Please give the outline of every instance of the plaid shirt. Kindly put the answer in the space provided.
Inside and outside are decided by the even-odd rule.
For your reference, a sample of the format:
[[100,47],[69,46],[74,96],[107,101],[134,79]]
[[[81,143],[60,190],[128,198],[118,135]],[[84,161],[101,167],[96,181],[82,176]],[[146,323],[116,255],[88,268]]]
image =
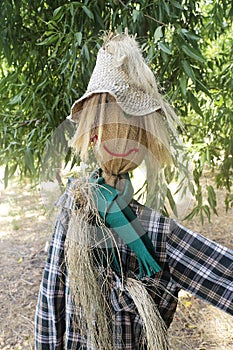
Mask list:
[[[233,315],[233,251],[214,242],[182,226],[173,219],[163,217],[151,209],[133,202],[132,207],[142,225],[147,232],[155,248],[157,261],[163,269],[152,281],[146,278],[143,280],[155,302],[165,322],[169,326],[173,318],[177,303],[178,290],[184,289],[211,304]],[[64,262],[64,245],[74,199],[71,184],[58,202],[61,209],[57,219],[39,292],[35,321],[35,349],[52,350],[74,350],[82,349],[93,350],[79,334],[73,323],[75,312],[68,286],[69,285],[68,276]],[[142,322],[130,295],[123,287],[119,278],[114,274],[111,293],[113,327],[117,349],[134,350],[143,348],[140,339],[142,328]],[[135,255],[123,242],[119,247],[124,271],[128,273],[136,273],[138,267]]]

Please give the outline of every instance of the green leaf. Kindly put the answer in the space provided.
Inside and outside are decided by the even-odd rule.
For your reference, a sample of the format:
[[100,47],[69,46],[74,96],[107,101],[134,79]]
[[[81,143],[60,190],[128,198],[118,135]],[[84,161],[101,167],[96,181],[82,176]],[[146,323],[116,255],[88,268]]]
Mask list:
[[205,63],[205,58],[196,50],[190,46],[186,45],[182,45],[181,47],[184,53],[190,57],[203,63],[204,61]]
[[165,178],[167,183],[170,184],[172,180],[174,180],[175,173],[173,168],[168,166],[166,168],[165,166],[164,172]]
[[140,13],[140,11],[135,9],[134,9],[132,14],[133,22],[135,23],[136,22],[138,17]]
[[60,19],[61,19],[64,14],[63,10],[63,6],[59,6],[61,7],[56,8],[53,13],[53,20],[56,21]]
[[200,161],[202,165],[203,167],[206,161],[206,153],[204,152],[201,154]]
[[169,17],[170,17],[171,13],[170,12],[170,8],[167,3],[166,1],[162,0],[163,6],[163,10],[164,8],[166,12]]
[[196,79],[196,86],[201,90],[208,96],[211,98],[212,98],[212,96],[210,92],[206,87],[200,80]]
[[85,44],[84,43],[83,50],[84,54],[88,62],[90,61],[90,56],[88,46]]
[[82,8],[86,14],[90,19],[94,20],[94,16],[92,12],[84,5],[83,7],[82,5]]
[[82,32],[79,32],[75,33],[74,37],[75,35],[75,39],[80,47],[82,40]]
[[72,19],[72,23],[74,19],[74,11],[75,13],[74,9],[74,5],[72,2],[70,5],[70,12]]
[[59,36],[59,37],[54,48],[51,56],[50,57],[50,58],[54,58],[57,54],[58,50],[63,39],[63,36]]
[[225,199],[226,209],[227,212],[230,208],[233,208],[233,194],[228,193]]
[[208,205],[204,205],[202,208],[205,213],[207,217],[209,222],[210,222],[210,215],[211,217],[209,206]]
[[191,91],[187,91],[187,98],[190,103],[192,107],[195,111],[197,113],[200,115],[203,115],[202,111],[199,106],[198,100],[197,99],[193,94]]
[[9,169],[9,173],[8,176],[9,180],[15,173],[18,166],[18,164],[17,163],[13,164]]
[[173,54],[172,53],[168,45],[168,44],[163,43],[159,42],[159,48],[164,52],[169,55]]
[[20,103],[21,103],[23,92],[24,91],[20,91],[18,95],[14,96],[10,101],[9,103],[10,105],[14,105]]
[[153,46],[152,44],[148,51],[147,58],[146,56],[147,62],[153,61],[151,60],[153,59],[155,52],[155,48]]
[[41,83],[36,86],[36,91],[37,91],[47,86],[49,82],[47,76]]
[[175,7],[181,10],[183,10],[183,5],[177,1],[175,0],[170,0],[171,4]]
[[194,217],[198,215],[200,209],[197,207],[196,207],[183,219],[186,220],[190,220],[194,218]]
[[104,29],[105,25],[105,24],[103,20],[96,11],[95,14],[96,20],[100,26],[100,28]]
[[184,29],[181,29],[181,33],[189,39],[194,40],[196,41],[200,39],[200,37],[195,34],[191,32],[186,29],[182,28]]
[[186,97],[187,81],[187,79],[185,75],[183,73],[182,75],[179,79],[179,83],[181,91],[182,94],[185,99]]
[[43,41],[39,43],[37,43],[38,46],[45,45],[49,45],[56,41],[59,37],[59,34],[54,34],[50,36]]
[[56,108],[59,102],[60,97],[58,94],[54,99],[54,100],[51,110],[52,108],[52,111]]
[[34,159],[30,148],[28,147],[27,147],[24,153],[24,157],[26,166],[30,171],[32,173],[34,173],[35,169],[34,164]]
[[216,194],[212,185],[208,185],[207,188],[208,198],[208,202],[211,208],[216,215],[217,213],[216,207],[217,205]]
[[169,188],[167,188],[167,197],[171,208],[173,212],[176,216],[178,216],[176,204]]
[[160,39],[161,38],[163,37],[162,26],[158,26],[160,27],[157,27],[154,33],[154,43],[158,42]]
[[194,83],[196,82],[196,78],[193,70],[191,66],[188,61],[184,60],[181,61],[181,62],[183,69],[187,76],[189,76]]
[[9,175],[8,177],[9,172],[9,168],[8,163],[7,163],[4,170],[4,183],[5,189],[7,187],[8,183]]

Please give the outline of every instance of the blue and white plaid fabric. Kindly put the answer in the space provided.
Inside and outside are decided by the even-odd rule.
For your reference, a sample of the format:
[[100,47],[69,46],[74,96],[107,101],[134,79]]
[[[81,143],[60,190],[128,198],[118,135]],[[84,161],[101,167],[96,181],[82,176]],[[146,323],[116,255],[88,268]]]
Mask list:
[[[153,279],[145,278],[143,281],[157,306],[165,322],[169,326],[176,311],[178,291],[184,289],[205,301],[233,315],[233,251],[194,232],[182,226],[174,220],[159,215],[153,210],[133,202],[132,207],[142,225],[147,232],[155,248],[157,260],[163,270]],[[87,340],[82,338],[73,324],[75,315],[74,308],[68,286],[68,275],[64,261],[64,245],[70,218],[71,209],[74,202],[72,182],[58,203],[61,208],[57,219],[39,292],[35,321],[35,350],[56,350],[97,350],[88,345]],[[127,350],[147,349],[140,343],[142,327],[142,323],[132,299],[128,292],[121,287],[117,277],[113,272],[111,293],[112,315],[112,323],[117,349]],[[119,249],[125,274],[131,276],[137,274],[137,260],[133,252],[124,243],[119,243]]]

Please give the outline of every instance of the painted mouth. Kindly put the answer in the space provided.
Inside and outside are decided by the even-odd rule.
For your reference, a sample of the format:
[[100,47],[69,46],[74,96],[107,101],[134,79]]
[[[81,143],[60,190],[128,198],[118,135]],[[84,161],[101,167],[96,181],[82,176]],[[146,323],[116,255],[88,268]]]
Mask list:
[[118,157],[124,157],[128,156],[132,153],[136,153],[139,152],[139,148],[133,148],[131,149],[125,153],[115,153],[111,151],[104,145],[103,147],[105,151],[111,155],[111,156]]

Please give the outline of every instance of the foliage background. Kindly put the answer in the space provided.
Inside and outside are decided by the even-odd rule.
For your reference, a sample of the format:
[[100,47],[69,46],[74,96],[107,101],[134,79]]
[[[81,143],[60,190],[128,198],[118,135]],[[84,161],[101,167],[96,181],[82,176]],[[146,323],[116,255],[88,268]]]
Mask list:
[[233,26],[232,21],[233,5],[231,0],[202,1],[186,0],[97,1],[31,0],[2,0],[0,4],[0,94],[1,98],[0,123],[0,164],[5,166],[5,186],[9,178],[17,171],[22,177],[27,176],[37,180],[40,168],[42,154],[48,140],[55,129],[66,117],[74,100],[80,96],[85,90],[94,66],[96,54],[101,44],[100,31],[114,29],[121,31],[128,26],[130,34],[136,33],[145,58],[157,75],[161,90],[176,109],[184,125],[182,136],[188,147],[194,163],[193,175],[195,186],[191,189],[198,202],[189,217],[200,214],[203,219],[206,214],[209,219],[211,210],[216,211],[216,199],[214,187],[206,182],[207,200],[203,198],[204,189],[199,180],[206,169],[213,173],[217,187],[225,187],[227,191],[226,208],[232,206],[233,198],[231,193],[233,160],[233,104],[232,100],[233,84]]

